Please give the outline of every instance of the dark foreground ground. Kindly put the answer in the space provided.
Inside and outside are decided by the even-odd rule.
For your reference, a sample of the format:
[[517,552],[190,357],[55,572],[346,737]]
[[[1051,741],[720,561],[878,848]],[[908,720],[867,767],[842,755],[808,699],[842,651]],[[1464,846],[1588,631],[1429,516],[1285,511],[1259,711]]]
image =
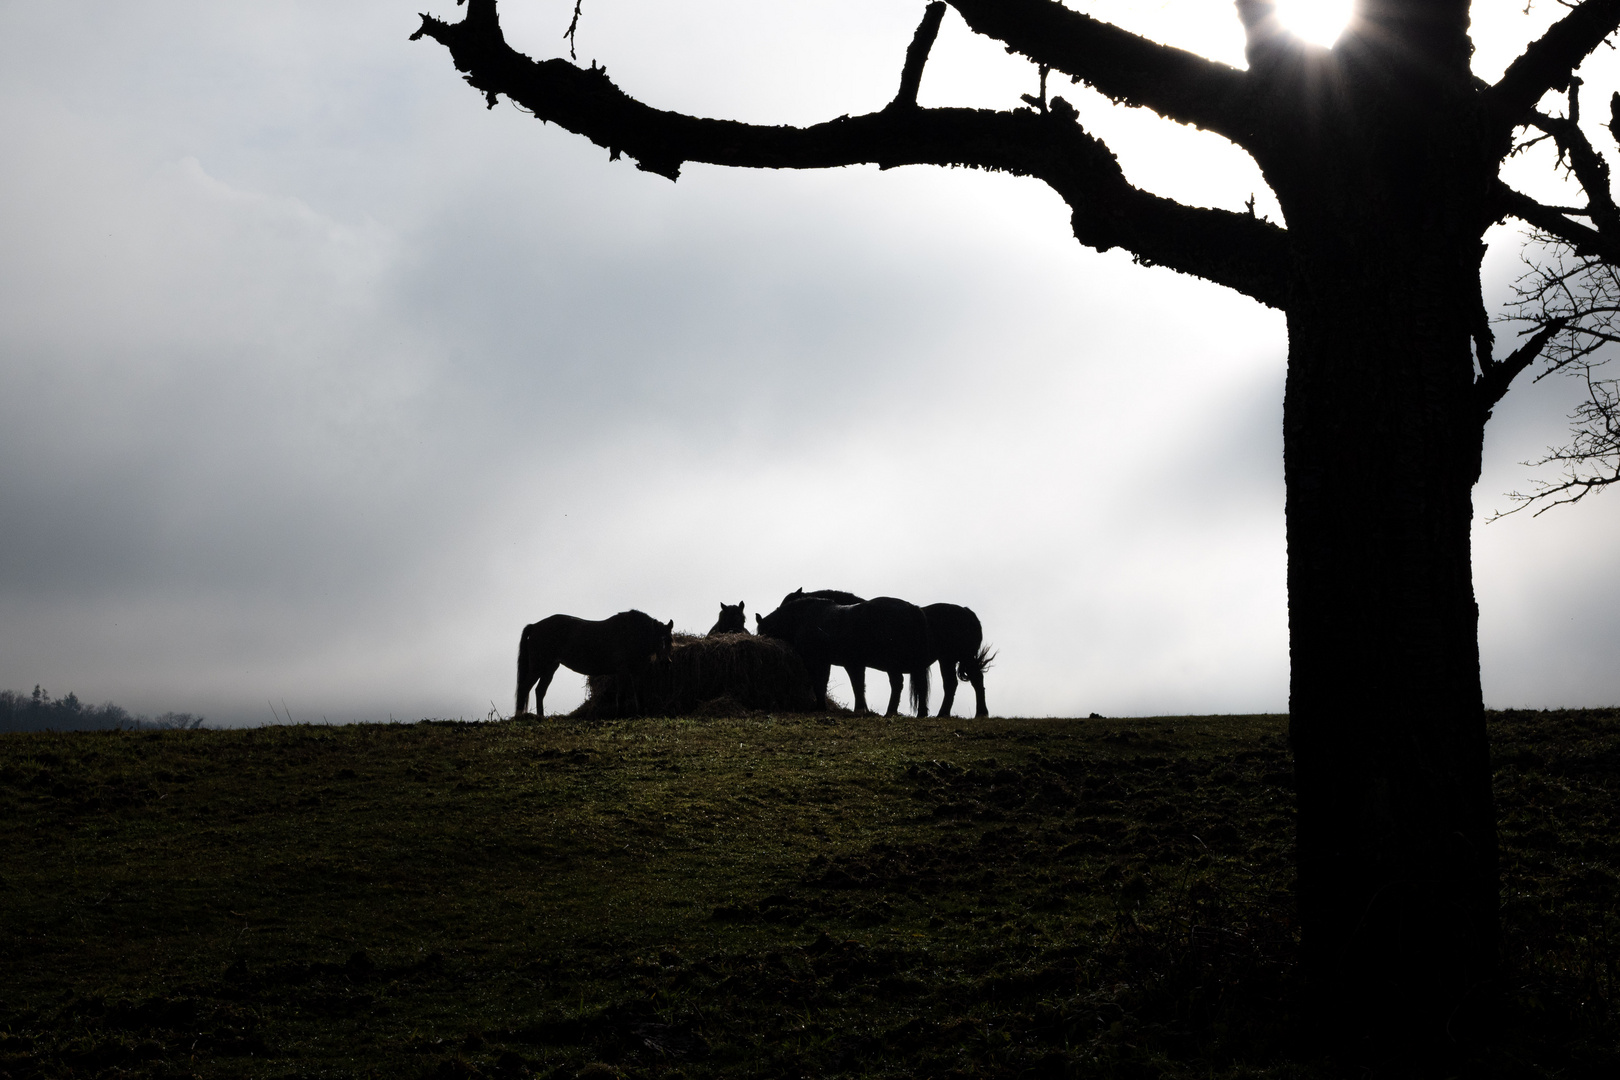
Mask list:
[[[1294,1043],[1291,773],[1280,716],[1140,720],[887,720],[844,716],[716,720],[447,724],[0,736],[0,1076],[407,1077],[637,1076],[1342,1077],[1401,1073],[1400,1062],[1360,1068],[1308,1059]],[[1493,715],[1511,987],[1496,1045],[1456,1067],[1458,1075],[1605,1077],[1619,1076],[1620,711]]]

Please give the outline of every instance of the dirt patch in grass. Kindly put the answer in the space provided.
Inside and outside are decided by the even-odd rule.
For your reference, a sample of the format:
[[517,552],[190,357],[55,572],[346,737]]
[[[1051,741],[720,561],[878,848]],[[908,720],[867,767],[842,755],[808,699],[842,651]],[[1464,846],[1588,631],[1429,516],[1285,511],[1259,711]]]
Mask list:
[[[1296,1056],[1291,773],[1281,717],[1212,717],[1133,721],[894,720],[846,715],[278,728],[231,732],[29,734],[0,741],[0,1076],[908,1076],[1345,1076],[1341,1067]],[[1616,1067],[1616,813],[1620,813],[1620,716],[1611,712],[1502,714],[1492,719],[1504,853],[1504,920],[1513,980],[1500,1046],[1475,1074],[1608,1076]]]

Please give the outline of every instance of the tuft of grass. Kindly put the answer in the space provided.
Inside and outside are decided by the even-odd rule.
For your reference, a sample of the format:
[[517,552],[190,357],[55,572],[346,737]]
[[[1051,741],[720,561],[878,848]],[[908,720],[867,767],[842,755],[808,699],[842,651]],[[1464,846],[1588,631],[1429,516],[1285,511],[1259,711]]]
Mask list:
[[[0,747],[0,1076],[404,1077],[1018,1076],[1339,1077],[1343,1066],[1304,1058],[1295,1044],[1292,775],[1281,716],[1139,720],[945,720],[799,715],[743,717],[11,735]],[[1465,1070],[1480,1075],[1613,1076],[1616,1058],[1614,814],[1620,810],[1620,712],[1494,715],[1504,857],[1504,919],[1513,981],[1498,1047]]]

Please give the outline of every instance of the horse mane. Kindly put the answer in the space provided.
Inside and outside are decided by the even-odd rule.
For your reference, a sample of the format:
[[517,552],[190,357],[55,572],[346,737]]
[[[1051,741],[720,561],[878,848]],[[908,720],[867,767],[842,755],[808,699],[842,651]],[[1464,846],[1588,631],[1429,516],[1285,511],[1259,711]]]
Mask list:
[[852,605],[866,602],[864,598],[849,592],[835,589],[825,589],[806,592],[802,587],[783,599],[785,604],[792,600],[802,598],[807,599],[811,598],[829,600],[842,605]]

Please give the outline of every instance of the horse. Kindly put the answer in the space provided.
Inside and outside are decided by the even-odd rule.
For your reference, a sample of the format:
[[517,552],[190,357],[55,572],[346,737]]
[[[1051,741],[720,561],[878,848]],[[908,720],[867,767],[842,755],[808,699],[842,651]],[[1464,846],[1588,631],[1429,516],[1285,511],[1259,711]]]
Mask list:
[[[851,605],[865,603],[864,598],[845,591],[830,589],[826,589],[807,592],[801,587],[786,595],[778,606],[779,611],[794,601],[806,598],[817,598],[829,600],[842,605]],[[859,689],[854,690],[859,708],[864,710],[864,669],[858,673],[855,668],[845,667],[846,673],[850,680],[852,689],[859,685]],[[762,635],[766,633],[763,627],[763,617],[756,612],[756,631]],[[822,708],[826,707],[823,699]]]
[[744,612],[744,602],[739,602],[735,605],[727,605],[721,602],[718,620],[705,636],[714,636],[722,634],[735,633],[748,634]]
[[637,712],[641,704],[632,677],[653,663],[670,664],[673,622],[661,623],[639,610],[628,610],[596,622],[560,613],[524,627],[518,650],[515,716],[525,713],[530,687],[535,687],[537,715],[544,717],[543,699],[559,664],[586,676],[617,676],[616,687],[630,686]]
[[807,595],[801,590],[788,596],[782,606],[757,621],[760,634],[788,642],[805,662],[817,694],[818,708],[826,708],[826,691],[831,665],[844,667],[850,678],[857,712],[869,712],[865,695],[865,669],[871,667],[888,672],[892,694],[884,716],[898,716],[903,675],[911,676],[911,703],[918,716],[927,716],[932,653],[927,618],[920,607],[887,596],[845,605],[823,596]]
[[[988,717],[983,680],[984,674],[995,658],[995,653],[982,645],[982,627],[975,613],[967,607],[943,603],[924,606],[933,647],[932,660],[939,663],[944,697],[938,716],[950,716],[959,679],[973,685],[976,697],[976,718]],[[862,598],[846,591],[827,589],[807,592],[801,588],[783,598],[783,605],[802,598],[823,598],[847,605],[862,603]],[[856,676],[851,672],[852,685]]]
[[[852,605],[866,602],[864,598],[851,593],[839,590],[817,590],[808,593],[801,587],[793,592],[786,595],[778,606],[779,611],[794,601],[809,598],[827,599],[842,605]],[[756,632],[764,633],[762,628],[764,616],[756,613]]]
[[970,608],[946,603],[926,605],[923,610],[928,620],[933,648],[933,658],[939,663],[944,698],[937,716],[944,717],[951,714],[958,678],[973,685],[976,697],[976,718],[989,717],[985,698],[984,673],[996,656],[982,644],[982,627],[976,614]]

